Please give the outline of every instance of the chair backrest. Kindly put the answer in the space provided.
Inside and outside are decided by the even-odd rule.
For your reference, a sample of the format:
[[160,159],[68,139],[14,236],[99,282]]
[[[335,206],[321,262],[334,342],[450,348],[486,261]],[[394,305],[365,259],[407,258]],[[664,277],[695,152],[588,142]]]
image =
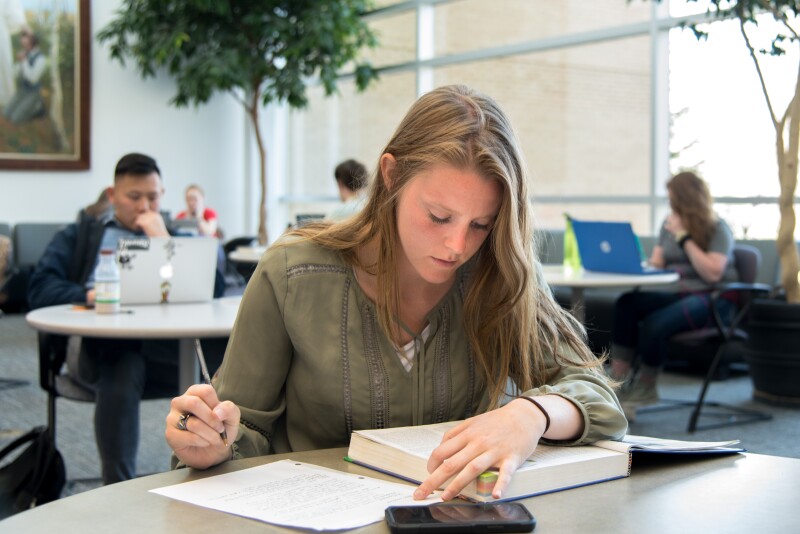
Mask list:
[[252,244],[257,238],[256,236],[241,236],[230,239],[222,246],[226,256],[231,252],[235,250],[240,246],[251,246]]
[[734,264],[738,274],[740,282],[749,283],[755,283],[761,263],[761,253],[757,248],[749,245],[741,244],[735,244],[733,252],[734,260]]
[[21,267],[35,266],[55,234],[67,224],[63,223],[16,223],[13,229],[13,240],[15,260],[16,266]]
[[543,264],[560,264],[563,260],[564,230],[536,230],[536,243],[537,247],[536,251],[537,259]]

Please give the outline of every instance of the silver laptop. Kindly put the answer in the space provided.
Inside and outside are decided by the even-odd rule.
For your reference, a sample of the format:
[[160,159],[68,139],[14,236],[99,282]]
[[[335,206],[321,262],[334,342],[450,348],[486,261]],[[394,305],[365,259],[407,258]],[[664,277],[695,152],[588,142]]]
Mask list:
[[218,239],[209,237],[128,237],[119,239],[117,257],[120,270],[121,300],[122,305],[133,304],[143,304],[201,302],[210,301],[213,297],[217,259]]

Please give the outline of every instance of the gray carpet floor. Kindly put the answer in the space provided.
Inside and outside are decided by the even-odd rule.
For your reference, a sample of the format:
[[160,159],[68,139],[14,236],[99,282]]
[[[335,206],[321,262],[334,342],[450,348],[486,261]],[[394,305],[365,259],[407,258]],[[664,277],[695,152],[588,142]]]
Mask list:
[[[748,452],[800,458],[800,408],[777,407],[754,401],[749,376],[743,375],[720,382],[714,382],[709,391],[708,399],[769,412],[774,416],[772,420],[709,430],[686,433],[689,408],[639,413],[628,433],[656,437],[707,441],[739,439]],[[23,386],[0,388],[0,447],[34,426],[47,424],[46,394],[39,388],[36,334],[26,323],[23,315],[13,314],[0,317],[0,378],[27,381]],[[100,469],[93,429],[93,404],[60,399],[57,403],[57,445],[64,457],[69,482],[63,495],[73,494],[100,486]],[[141,412],[141,437],[138,455],[138,472],[143,475],[169,470],[170,450],[163,437],[165,417],[168,411],[169,399],[143,401]],[[701,377],[665,373],[658,386],[661,398],[690,400],[696,397],[701,384]]]

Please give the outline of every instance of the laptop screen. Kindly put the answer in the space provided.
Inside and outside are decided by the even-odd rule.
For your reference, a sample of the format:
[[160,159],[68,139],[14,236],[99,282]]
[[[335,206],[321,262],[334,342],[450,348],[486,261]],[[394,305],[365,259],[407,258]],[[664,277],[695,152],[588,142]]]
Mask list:
[[582,262],[584,269],[592,271],[631,274],[645,274],[650,271],[643,268],[643,260],[641,248],[629,222],[583,221],[572,219],[572,223]]

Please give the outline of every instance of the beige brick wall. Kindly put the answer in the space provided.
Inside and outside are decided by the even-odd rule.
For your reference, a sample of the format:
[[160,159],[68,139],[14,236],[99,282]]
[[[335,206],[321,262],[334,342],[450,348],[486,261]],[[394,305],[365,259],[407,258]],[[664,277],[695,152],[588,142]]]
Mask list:
[[[435,85],[466,83],[495,97],[510,115],[520,137],[530,171],[533,196],[650,195],[650,57],[649,38],[640,37],[438,68],[434,71]],[[415,73],[386,74],[365,93],[357,94],[350,83],[342,84],[340,96],[324,100],[321,89],[312,89],[309,109],[291,114],[290,137],[289,191],[293,194],[336,195],[331,171],[337,162],[353,156],[373,170],[381,149],[415,97]],[[528,0],[465,0],[435,6],[435,45],[437,56],[647,20],[650,10],[649,3],[608,0],[532,1]],[[381,39],[381,48],[367,55],[378,66],[413,60],[415,53],[415,16],[412,12],[370,21]],[[537,222],[543,227],[563,227],[562,212],[566,209],[578,217],[632,220],[637,231],[650,233],[650,211],[647,205],[536,205]]]

